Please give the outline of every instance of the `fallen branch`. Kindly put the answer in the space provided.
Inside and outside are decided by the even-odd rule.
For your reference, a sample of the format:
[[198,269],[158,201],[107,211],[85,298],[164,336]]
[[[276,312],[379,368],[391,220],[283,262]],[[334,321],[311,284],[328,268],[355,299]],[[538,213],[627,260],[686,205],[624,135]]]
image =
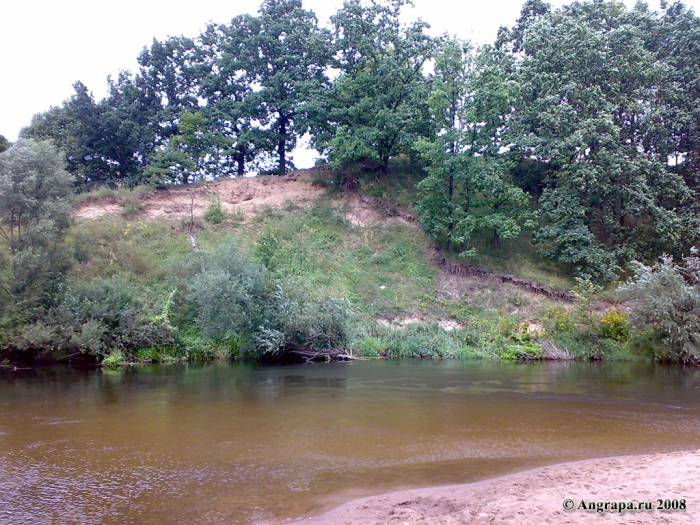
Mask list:
[[360,360],[361,358],[352,354],[350,350],[337,348],[330,349],[314,350],[291,344],[288,344],[283,354],[290,354],[298,357],[302,359],[307,363],[311,362],[337,360],[345,361],[354,360]]
[[533,293],[543,295],[547,297],[571,303],[574,301],[574,297],[571,293],[560,290],[553,289],[510,275],[496,272],[473,265],[467,264],[461,264],[450,261],[439,255],[438,260],[438,264],[450,274],[462,277],[473,276],[481,278],[493,278],[505,283],[512,284]]

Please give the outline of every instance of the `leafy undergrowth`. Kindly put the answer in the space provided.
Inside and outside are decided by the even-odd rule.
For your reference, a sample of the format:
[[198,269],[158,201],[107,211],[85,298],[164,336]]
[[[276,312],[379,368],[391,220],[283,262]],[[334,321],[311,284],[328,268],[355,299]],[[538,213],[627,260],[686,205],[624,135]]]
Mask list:
[[[524,359],[631,359],[622,342],[607,337],[597,328],[583,330],[571,306],[491,279],[461,278],[447,275],[434,264],[430,240],[415,226],[387,221],[364,227],[351,224],[328,197],[320,197],[311,207],[289,203],[281,208],[262,208],[252,220],[244,221],[228,213],[219,224],[201,220],[192,227],[205,254],[233,242],[252,263],[261,265],[273,280],[289,291],[349,303],[346,345],[357,355],[368,357],[414,357]],[[186,292],[192,266],[198,264],[189,239],[190,225],[184,222],[113,216],[77,222],[68,236],[78,261],[71,274],[76,284],[95,283],[117,278],[127,282],[141,305],[146,305],[151,319],[157,318],[172,330],[174,342],[127,352],[117,350],[104,356],[106,364],[239,357],[248,342],[244,334],[215,337],[200,323]],[[497,253],[483,252],[478,262],[517,275],[535,277],[553,287],[571,288],[571,282],[538,266],[534,251],[525,252],[526,242],[517,240]]]

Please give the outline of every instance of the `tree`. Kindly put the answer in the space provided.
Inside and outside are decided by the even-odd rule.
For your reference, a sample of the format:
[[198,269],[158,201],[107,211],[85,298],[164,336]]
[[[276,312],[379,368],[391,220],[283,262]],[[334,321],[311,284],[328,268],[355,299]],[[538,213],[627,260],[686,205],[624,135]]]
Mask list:
[[695,364],[700,363],[700,261],[697,250],[692,250],[690,256],[681,258],[680,263],[674,263],[673,258],[664,254],[652,267],[641,264],[632,265],[633,275],[627,284],[620,288],[623,297],[631,301],[630,314],[636,346],[646,350],[657,360]]
[[433,238],[446,240],[449,251],[455,244],[463,256],[475,253],[471,241],[475,230],[486,228],[492,230],[494,249],[500,249],[501,239],[513,238],[520,233],[522,223],[528,221],[531,214],[528,210],[529,200],[526,194],[511,182],[507,165],[502,154],[505,122],[514,94],[514,86],[507,81],[507,74],[512,62],[507,55],[488,46],[475,56],[468,44],[455,40],[447,40],[436,54],[432,93],[429,104],[437,134],[432,140],[423,139],[418,146],[427,165],[428,176],[419,184],[421,199],[418,206],[424,228]]
[[286,175],[289,161],[286,155],[295,147],[297,140],[309,129],[308,104],[328,81],[325,72],[330,56],[330,33],[319,28],[314,13],[303,9],[301,0],[264,0],[259,11],[260,15],[252,20],[253,35],[248,44],[252,52],[246,53],[252,60],[251,64],[255,82],[260,86],[257,97],[263,115],[261,119],[267,126],[264,133],[264,146],[267,151],[274,152],[277,159],[277,175]]
[[2,135],[0,135],[0,153],[4,152],[5,151],[11,147],[12,143],[11,143]]
[[218,152],[219,164],[222,174],[232,174],[242,176],[264,146],[265,139],[264,134],[258,123],[266,118],[259,95],[253,90],[254,78],[254,69],[253,64],[257,57],[254,48],[249,44],[254,35],[255,25],[250,15],[240,15],[232,20],[229,25],[210,25],[199,39],[200,64],[202,65],[200,95],[207,103],[203,111],[211,126],[212,140]]
[[61,243],[71,220],[70,197],[74,178],[65,169],[61,153],[49,142],[20,139],[8,150],[0,154],[0,236],[9,254],[3,265],[0,292],[3,296],[2,304],[7,306],[3,316],[14,306],[14,313],[29,316],[34,308],[51,299],[50,294],[46,295],[47,288],[56,284],[59,276],[68,268],[69,260]]
[[423,32],[429,26],[421,20],[405,28],[399,21],[400,9],[409,2],[402,0],[387,2],[374,1],[366,7],[358,0],[348,0],[331,19],[335,29],[335,67],[341,72],[326,98],[324,117],[330,124],[316,133],[315,144],[320,150],[328,152],[331,162],[338,166],[346,162],[369,160],[376,162],[384,173],[388,172],[390,157],[405,153],[410,153],[417,137],[430,135],[426,101],[428,93],[427,83],[423,73],[424,64],[432,55],[436,42]]
[[640,7],[629,14],[621,3],[599,1],[591,3],[576,3],[555,11],[533,9],[512,43],[519,59],[513,78],[521,88],[509,122],[511,140],[521,159],[530,159],[546,164],[550,169],[539,201],[545,222],[535,239],[548,245],[546,255],[569,266],[577,273],[601,279],[615,279],[617,270],[632,258],[682,250],[685,231],[698,232],[697,214],[690,213],[693,194],[681,176],[669,169],[667,158],[654,152],[649,139],[660,131],[653,124],[660,107],[659,93],[667,82],[667,70],[646,45],[646,32]]
[[96,103],[92,95],[83,83],[77,81],[74,85],[75,94],[65,101],[61,107],[53,107],[46,112],[34,116],[30,125],[22,130],[20,134],[21,138],[49,140],[65,154],[65,162],[67,170],[76,176],[83,185],[102,184],[112,184],[128,176],[131,166],[114,153],[125,147],[125,143],[121,141],[123,137],[116,133],[120,120],[110,117],[106,103]]

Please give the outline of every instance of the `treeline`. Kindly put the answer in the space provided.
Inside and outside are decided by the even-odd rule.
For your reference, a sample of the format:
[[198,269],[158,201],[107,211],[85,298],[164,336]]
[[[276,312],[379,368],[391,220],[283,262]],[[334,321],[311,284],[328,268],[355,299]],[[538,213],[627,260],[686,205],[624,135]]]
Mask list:
[[700,158],[700,19],[681,3],[663,4],[659,13],[640,3],[630,10],[617,1],[575,2],[558,10],[539,0],[527,0],[515,26],[501,29],[494,44],[475,49],[463,41],[428,36],[425,22],[403,25],[398,18],[407,0],[363,2],[348,0],[324,29],[299,0],[264,0],[257,16],[240,15],[227,24],[212,24],[201,35],[156,41],[138,57],[139,73],[119,73],[105,99],[96,102],[85,85],[77,82],[75,96],[33,119],[22,137],[50,139],[65,152],[67,167],[84,189],[94,185],[183,184],[219,177],[240,176],[252,170],[284,175],[293,165],[289,155],[301,136],[309,132],[312,145],[336,168],[360,165],[387,176],[391,158],[404,154],[424,164],[427,178],[421,183],[419,209],[425,230],[449,249],[465,255],[473,254],[475,232],[491,231],[494,247],[528,228],[544,253],[576,275],[615,281],[631,260],[655,260],[664,253],[680,256],[697,242],[700,226],[698,190]]

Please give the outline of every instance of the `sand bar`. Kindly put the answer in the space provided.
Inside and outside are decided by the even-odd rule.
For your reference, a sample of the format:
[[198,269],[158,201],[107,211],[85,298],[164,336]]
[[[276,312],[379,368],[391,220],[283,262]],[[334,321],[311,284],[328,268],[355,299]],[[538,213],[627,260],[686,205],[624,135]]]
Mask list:
[[[405,525],[502,524],[506,525],[553,524],[700,524],[700,450],[687,452],[617,457],[556,465],[471,484],[409,490],[354,500],[320,516],[302,521],[310,525],[365,525],[394,524]],[[654,511],[599,512],[578,508],[583,500],[587,506],[609,502],[652,502]],[[686,510],[657,510],[657,499],[668,500],[671,505],[680,505],[679,500],[685,500]],[[573,500],[575,508],[571,511],[564,510],[564,502],[567,498]]]

